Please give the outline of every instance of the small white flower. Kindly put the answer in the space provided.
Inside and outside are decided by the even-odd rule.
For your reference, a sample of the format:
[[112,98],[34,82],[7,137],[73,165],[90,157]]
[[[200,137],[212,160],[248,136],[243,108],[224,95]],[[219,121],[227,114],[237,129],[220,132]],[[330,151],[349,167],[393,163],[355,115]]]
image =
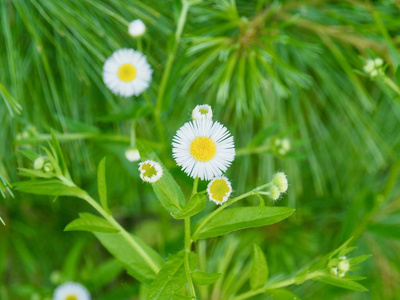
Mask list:
[[146,29],[146,27],[143,22],[139,19],[138,19],[129,23],[128,30],[130,35],[134,37],[138,37],[143,35],[145,33]]
[[140,52],[132,49],[121,49],[114,52],[105,62],[103,69],[103,80],[106,85],[115,95],[119,95],[125,97],[129,97],[133,95],[137,96],[139,95],[148,88],[152,78],[152,70],[146,59],[146,56]]
[[207,119],[212,120],[213,115],[211,106],[204,104],[206,105],[198,105],[193,109],[192,114],[192,119],[194,120],[198,120]]
[[154,161],[150,160],[146,160],[146,161],[140,163],[139,166],[140,176],[143,181],[153,183],[157,182],[162,176],[163,174],[163,170],[160,164]]
[[224,203],[228,200],[232,190],[231,184],[227,178],[223,176],[219,177],[217,177],[213,179],[209,183],[207,187],[207,192],[210,199],[211,200],[217,204],[220,205]]
[[287,191],[288,187],[288,181],[285,173],[281,172],[277,172],[273,177],[272,181],[274,185],[278,188],[280,193],[284,193]]
[[139,161],[140,159],[140,154],[137,148],[131,147],[132,148],[128,148],[125,152],[125,156],[128,161],[132,162]]
[[273,184],[269,191],[269,197],[274,201],[278,200],[280,196],[280,192],[278,187],[274,185]]
[[91,298],[90,294],[86,288],[82,285],[78,283],[72,282],[67,282],[57,287],[54,292],[53,296],[53,300],[90,300]]
[[213,122],[205,118],[204,120],[193,121],[185,123],[177,132],[173,140],[173,156],[178,165],[181,166],[183,171],[193,178],[198,177],[203,180],[210,180],[215,177],[222,175],[230,165],[234,159],[235,155],[234,141],[229,131],[223,125],[218,122]]

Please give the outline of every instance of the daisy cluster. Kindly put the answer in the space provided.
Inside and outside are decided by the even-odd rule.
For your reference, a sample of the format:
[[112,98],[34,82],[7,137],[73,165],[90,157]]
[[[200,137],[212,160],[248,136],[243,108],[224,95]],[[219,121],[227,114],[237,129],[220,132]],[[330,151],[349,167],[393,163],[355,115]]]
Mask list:
[[231,185],[228,179],[222,175],[231,164],[234,159],[235,155],[234,139],[226,127],[217,121],[212,121],[212,108],[208,105],[198,105],[192,112],[192,120],[184,124],[177,132],[173,140],[173,156],[176,162],[189,177],[196,178],[203,180],[210,180],[207,190],[210,199],[217,204],[222,204],[227,201],[232,191]]

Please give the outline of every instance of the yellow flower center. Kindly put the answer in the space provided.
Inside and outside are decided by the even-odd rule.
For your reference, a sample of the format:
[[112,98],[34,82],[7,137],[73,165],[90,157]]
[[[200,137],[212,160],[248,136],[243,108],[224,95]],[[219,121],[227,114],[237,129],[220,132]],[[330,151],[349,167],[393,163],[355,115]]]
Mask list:
[[143,176],[150,178],[151,178],[156,175],[157,175],[157,172],[154,166],[149,163],[146,163],[141,165],[141,169],[144,170]]
[[195,159],[199,161],[205,162],[210,160],[215,156],[216,152],[216,146],[214,142],[211,138],[203,137],[198,137],[193,140],[190,147],[190,152]]
[[64,299],[67,300],[78,300],[78,297],[75,295],[71,295],[73,294],[69,295]]
[[203,115],[207,115],[208,111],[207,109],[199,109],[199,112]]
[[221,202],[223,201],[225,196],[230,192],[230,188],[226,180],[222,179],[215,179],[210,186],[210,192],[211,198],[219,202]]
[[131,81],[136,78],[136,68],[131,64],[125,64],[121,66],[118,71],[118,77],[123,81],[127,82]]

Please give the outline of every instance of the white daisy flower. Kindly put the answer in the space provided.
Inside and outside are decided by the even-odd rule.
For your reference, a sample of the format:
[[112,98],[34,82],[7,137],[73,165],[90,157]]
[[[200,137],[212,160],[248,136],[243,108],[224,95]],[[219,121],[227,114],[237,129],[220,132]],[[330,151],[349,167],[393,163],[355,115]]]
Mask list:
[[86,288],[82,285],[78,283],[72,282],[67,282],[57,287],[54,292],[53,296],[53,300],[90,300],[91,298],[90,294]]
[[163,174],[163,170],[160,164],[154,161],[150,160],[146,160],[146,161],[140,163],[139,166],[140,176],[143,181],[153,183],[157,182],[162,176]]
[[207,105],[198,105],[193,109],[192,114],[192,119],[194,120],[198,120],[207,119],[211,120],[213,115],[212,111],[211,106]]
[[103,80],[106,85],[115,95],[119,95],[125,97],[129,97],[133,95],[137,96],[139,95],[148,88],[152,78],[152,70],[146,59],[146,56],[140,52],[132,49],[121,49],[114,52],[105,62],[103,69]]
[[133,162],[140,160],[140,155],[139,150],[134,147],[129,147],[125,152],[125,156],[128,161]]
[[134,37],[138,37],[143,35],[145,33],[146,29],[146,27],[144,23],[139,19],[138,19],[129,23],[128,30],[130,35]]
[[227,170],[234,159],[235,155],[234,141],[229,131],[223,125],[218,122],[213,122],[207,119],[194,121],[185,123],[177,132],[173,140],[173,156],[179,166],[181,166],[183,171],[193,178],[198,177],[203,180],[209,180],[220,175]]
[[231,194],[232,190],[231,184],[227,178],[223,176],[219,177],[217,177],[210,181],[207,187],[207,192],[210,199],[211,200],[217,204],[220,205],[226,202]]

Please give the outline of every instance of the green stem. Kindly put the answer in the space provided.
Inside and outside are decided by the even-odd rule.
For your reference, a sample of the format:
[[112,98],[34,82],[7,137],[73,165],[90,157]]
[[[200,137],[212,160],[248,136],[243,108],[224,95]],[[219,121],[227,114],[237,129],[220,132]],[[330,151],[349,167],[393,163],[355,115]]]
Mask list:
[[137,243],[132,237],[113,217],[103,209],[104,208],[88,194],[82,190],[82,196],[78,196],[89,204],[98,212],[116,229],[117,229],[119,234],[136,250],[141,257],[149,266],[154,272],[156,274],[159,272],[160,268],[148,255]]
[[227,207],[235,203],[240,200],[253,195],[257,195],[257,192],[267,187],[272,184],[271,182],[266,184],[265,184],[254,189],[237,197],[233,198],[215,210],[204,219],[196,229],[193,234],[194,238],[201,230],[214,216]]
[[168,54],[166,66],[163,73],[156,102],[155,112],[157,129],[160,136],[163,140],[164,133],[163,135],[163,128],[161,118],[162,105],[164,98],[167,85],[171,71],[175,58],[178,47],[182,33],[185,24],[188,11],[190,4],[186,0],[182,0],[182,7],[179,18],[175,35],[175,41],[170,53]]
[[[189,284],[190,296],[195,297],[196,297],[196,294],[194,286],[192,280],[190,271],[189,260],[189,255],[191,251],[192,240],[191,233],[190,217],[188,217],[184,219],[185,231],[185,235],[184,246],[185,252],[184,263],[185,271],[188,283]],[[193,195],[197,193],[197,190],[199,178],[197,176],[194,181],[191,197],[193,197]]]
[[384,82],[395,92],[399,95],[400,95],[400,89],[393,80],[389,78],[389,77],[385,75],[384,78]]
[[[241,294],[234,298],[232,299],[235,300],[240,300],[247,299],[266,292],[268,290],[272,290],[277,289],[288,286],[296,283],[296,278],[294,277],[289,279],[282,281],[266,285],[266,286]],[[311,273],[306,276],[305,280],[308,280],[322,275],[324,274],[320,271],[316,271],[312,273]]]

